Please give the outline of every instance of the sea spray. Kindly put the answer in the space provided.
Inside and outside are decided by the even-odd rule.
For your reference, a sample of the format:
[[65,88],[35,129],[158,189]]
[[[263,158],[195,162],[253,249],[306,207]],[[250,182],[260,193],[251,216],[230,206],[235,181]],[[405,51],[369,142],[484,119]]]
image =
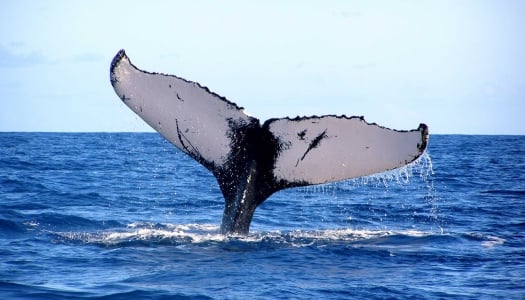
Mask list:
[[[383,207],[376,207],[375,203],[382,203],[391,199],[392,210],[396,210],[396,217],[400,213],[405,216],[404,223],[411,228],[417,228],[432,232],[443,232],[438,204],[439,198],[434,187],[433,178],[434,171],[431,157],[426,151],[419,159],[408,165],[394,170],[368,176],[331,183],[313,186],[302,187],[298,190],[308,198],[319,198],[323,201],[317,209],[322,222],[328,223],[331,218],[330,213],[342,215],[347,214],[346,219],[353,224],[357,215],[361,215],[361,220],[367,220],[380,229],[390,229],[391,212]],[[325,204],[337,207],[335,211],[325,212],[326,207],[320,207]],[[409,197],[396,197],[397,194],[412,195]]]

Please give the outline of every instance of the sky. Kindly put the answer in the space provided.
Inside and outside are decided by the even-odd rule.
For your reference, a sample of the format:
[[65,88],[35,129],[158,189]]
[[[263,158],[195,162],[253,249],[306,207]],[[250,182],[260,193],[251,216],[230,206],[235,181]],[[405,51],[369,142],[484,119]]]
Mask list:
[[120,131],[152,131],[147,125],[121,102],[112,89],[109,79],[109,64],[119,49],[125,49],[133,64],[144,70],[172,74],[198,82],[243,107],[247,113],[263,121],[269,118],[331,114],[364,117],[368,121],[392,128],[405,130],[417,128],[420,123],[427,123],[432,134],[525,134],[525,1],[510,0],[296,1],[46,1],[3,0],[0,16],[0,131],[65,131],[69,132]]

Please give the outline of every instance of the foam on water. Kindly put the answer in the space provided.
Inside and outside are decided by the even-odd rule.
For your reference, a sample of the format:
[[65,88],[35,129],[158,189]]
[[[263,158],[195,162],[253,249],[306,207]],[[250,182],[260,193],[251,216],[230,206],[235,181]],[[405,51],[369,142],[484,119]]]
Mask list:
[[418,230],[383,230],[353,229],[297,230],[286,232],[275,231],[263,232],[253,232],[248,235],[224,235],[219,233],[219,226],[212,224],[158,224],[137,222],[129,224],[126,228],[100,232],[65,232],[49,233],[57,237],[54,241],[67,243],[74,242],[89,245],[99,245],[105,247],[115,247],[164,245],[169,246],[222,244],[226,246],[233,243],[249,245],[257,244],[261,246],[268,245],[293,248],[314,246],[319,247],[340,243],[349,243],[354,246],[365,245],[379,247],[383,245],[404,245],[417,244],[418,240],[429,238],[438,238],[460,240],[467,239],[487,248],[503,244],[505,240],[495,236],[480,236],[476,234],[466,234],[463,239],[460,234],[427,232]]

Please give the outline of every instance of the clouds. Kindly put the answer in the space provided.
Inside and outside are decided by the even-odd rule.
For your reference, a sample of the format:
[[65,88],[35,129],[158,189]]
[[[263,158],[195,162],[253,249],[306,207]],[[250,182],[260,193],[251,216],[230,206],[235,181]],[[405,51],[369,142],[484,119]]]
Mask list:
[[0,45],[0,68],[10,68],[31,66],[35,65],[49,63],[42,55],[35,51],[28,53],[18,53],[5,46]]

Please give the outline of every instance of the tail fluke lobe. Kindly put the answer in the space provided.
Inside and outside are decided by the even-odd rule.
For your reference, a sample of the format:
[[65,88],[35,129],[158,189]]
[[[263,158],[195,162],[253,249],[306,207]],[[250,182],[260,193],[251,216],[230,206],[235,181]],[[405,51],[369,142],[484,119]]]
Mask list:
[[418,129],[407,131],[397,131],[368,123],[361,117],[331,116],[322,116],[291,119],[287,118],[269,120],[264,125],[279,141],[281,150],[275,162],[274,175],[277,180],[282,180],[300,184],[319,184],[359,177],[394,169],[404,166],[417,159],[425,151],[428,138],[428,127],[422,123]]
[[125,52],[121,49],[112,61],[110,72],[111,82],[116,93],[127,106],[164,137],[181,150],[211,170],[226,163],[232,149],[233,139],[239,131],[239,128],[259,123],[258,120],[245,114],[242,108],[223,97],[211,92],[206,88],[197,83],[172,75],[146,72],[135,67],[130,61]]

